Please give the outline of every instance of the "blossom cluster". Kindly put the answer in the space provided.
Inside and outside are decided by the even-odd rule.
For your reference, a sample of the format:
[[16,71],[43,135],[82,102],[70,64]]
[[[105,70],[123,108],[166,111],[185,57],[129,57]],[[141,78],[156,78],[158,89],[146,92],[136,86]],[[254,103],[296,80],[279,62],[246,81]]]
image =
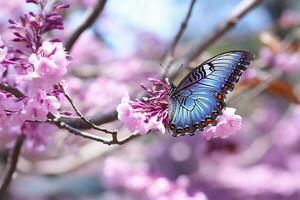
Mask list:
[[118,105],[117,109],[118,113],[118,118],[123,121],[130,131],[135,133],[144,134],[153,129],[157,129],[163,133],[165,132],[165,128],[167,124],[167,116],[168,102],[169,102],[167,93],[168,89],[168,85],[162,81],[154,79],[149,79],[152,84],[152,88],[147,88],[143,85],[140,86],[148,93],[149,97],[145,97],[141,100],[138,99],[134,101],[130,101],[128,93],[122,99],[122,103]]
[[[168,94],[169,88],[169,83],[165,82],[155,79],[149,79],[152,85],[152,88],[147,88],[143,85],[140,86],[146,91],[148,96],[142,98],[142,100],[137,99],[134,101],[130,100],[128,93],[123,98],[121,104],[118,105],[117,109],[118,113],[118,117],[125,125],[129,130],[135,134],[145,134],[152,130],[157,130],[163,133],[165,133],[168,122],[168,110],[169,98]],[[235,134],[241,129],[242,121],[241,116],[235,114],[235,108],[226,108],[223,113],[223,115],[217,118],[217,125],[207,127],[203,132],[204,137],[208,139],[220,137],[221,138],[226,138],[231,135]]]
[[58,11],[68,6],[64,4],[53,4],[50,11],[45,10],[47,1],[43,0],[28,0],[27,3],[32,3],[37,5],[40,9],[36,13],[30,12],[20,17],[19,21],[15,20],[9,20],[9,27],[13,35],[11,41],[0,41],[0,79],[1,83],[15,88],[19,91],[17,95],[4,89],[0,91],[0,122],[1,126],[0,131],[1,138],[5,138],[12,143],[17,135],[24,134],[27,138],[26,143],[30,150],[36,146],[39,150],[47,140],[47,135],[41,137],[41,130],[40,126],[46,126],[40,122],[47,122],[47,116],[49,112],[55,115],[59,114],[58,110],[61,106],[62,96],[62,92],[58,85],[59,83],[63,83],[63,76],[67,73],[68,56],[63,47],[62,43],[57,40],[48,41],[43,39],[43,35],[52,30],[64,28]]

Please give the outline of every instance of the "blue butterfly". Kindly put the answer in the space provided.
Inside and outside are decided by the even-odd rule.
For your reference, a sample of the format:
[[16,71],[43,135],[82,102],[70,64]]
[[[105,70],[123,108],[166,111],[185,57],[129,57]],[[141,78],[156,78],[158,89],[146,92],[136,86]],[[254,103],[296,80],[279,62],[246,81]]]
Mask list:
[[193,70],[181,81],[177,87],[172,83],[169,91],[170,101],[168,117],[169,119],[168,129],[174,136],[193,135],[196,131],[201,131],[207,126],[216,124],[216,118],[222,114],[222,111],[225,107],[225,96],[228,92],[233,90],[234,86],[238,81],[242,73],[254,58],[252,53],[245,51],[230,51],[218,55],[206,61],[198,66]]

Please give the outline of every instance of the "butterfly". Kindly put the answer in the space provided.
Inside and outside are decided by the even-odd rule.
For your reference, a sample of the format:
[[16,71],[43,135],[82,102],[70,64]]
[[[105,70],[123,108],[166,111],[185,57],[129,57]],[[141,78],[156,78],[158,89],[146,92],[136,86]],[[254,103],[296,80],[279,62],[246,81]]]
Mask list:
[[227,93],[233,90],[234,86],[239,80],[242,73],[254,58],[252,53],[245,51],[235,50],[237,51],[231,51],[219,54],[204,62],[191,71],[179,84],[178,86],[171,84],[168,94],[169,94],[170,100],[168,115],[169,120],[168,129],[172,134],[174,136],[193,135],[199,131],[203,131],[205,127],[212,125],[216,125],[216,118],[221,115],[222,111],[225,107],[225,99]]

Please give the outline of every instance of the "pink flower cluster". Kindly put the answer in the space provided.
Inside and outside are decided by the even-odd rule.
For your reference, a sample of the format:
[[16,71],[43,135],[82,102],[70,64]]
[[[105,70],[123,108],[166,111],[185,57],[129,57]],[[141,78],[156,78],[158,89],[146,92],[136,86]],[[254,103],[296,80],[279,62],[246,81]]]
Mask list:
[[165,133],[165,128],[168,122],[167,120],[168,110],[168,102],[169,102],[167,93],[169,88],[168,84],[156,79],[148,79],[152,83],[152,87],[153,88],[149,89],[142,85],[141,86],[147,93],[149,97],[145,97],[141,100],[137,99],[135,101],[131,101],[127,93],[122,99],[122,103],[118,105],[117,109],[118,113],[118,118],[127,126],[129,130],[135,134],[145,134],[154,129],[158,130],[163,133]]
[[49,112],[55,115],[59,114],[58,110],[61,106],[62,92],[57,85],[63,81],[63,77],[67,71],[66,67],[69,63],[67,54],[64,50],[62,43],[56,40],[50,41],[42,41],[42,35],[47,32],[54,29],[63,29],[60,15],[58,15],[57,10],[68,7],[63,4],[56,4],[49,13],[45,12],[46,1],[43,0],[31,1],[26,2],[37,4],[41,9],[36,13],[31,12],[20,17],[20,21],[10,20],[10,28],[15,36],[12,41],[14,45],[10,46],[5,46],[3,41],[0,42],[0,78],[1,84],[6,84],[19,90],[22,94],[15,95],[4,90],[0,90],[0,136],[12,142],[17,135],[24,134],[29,148],[38,147],[40,150],[42,144],[48,142],[47,135],[41,138],[41,127],[45,128],[46,124],[40,123],[46,121]]
[[61,42],[53,42],[45,41],[41,46],[37,52],[30,55],[28,59],[28,63],[31,67],[27,68],[27,72],[20,74],[17,78],[17,84],[22,85],[22,91],[29,96],[32,94],[36,94],[41,87],[44,91],[49,92],[53,90],[53,85],[60,82],[67,71],[67,66],[69,63],[66,52],[64,50],[63,46]]
[[164,177],[152,175],[148,169],[145,165],[131,165],[127,162],[118,159],[112,158],[108,158],[104,164],[103,171],[101,175],[107,185],[113,189],[125,189],[128,193],[132,193],[137,199],[154,200],[207,200],[206,196],[203,192],[199,191],[192,195],[187,193],[187,189],[189,185],[189,179],[183,176],[178,178],[176,182],[173,182]]
[[[143,98],[142,100],[137,99],[134,101],[130,100],[128,93],[123,98],[121,104],[118,105],[117,109],[118,113],[118,117],[133,134],[145,134],[152,130],[158,130],[163,133],[165,133],[168,122],[168,107],[169,99],[168,95],[169,85],[166,83],[159,80],[153,79],[149,79],[152,84],[152,88],[148,89],[142,84],[142,88],[147,92],[148,96]],[[204,136],[208,139],[220,137],[221,138],[226,138],[231,135],[235,134],[241,129],[242,121],[241,116],[235,114],[235,108],[226,108],[223,112],[222,116],[218,117],[216,126],[212,126],[208,127],[202,132]]]
[[203,131],[203,135],[206,139],[217,138],[222,138],[224,139],[239,132],[241,130],[242,122],[242,117],[239,115],[235,114],[236,109],[228,107],[223,111],[223,113],[221,116],[217,118],[217,125],[208,127]]

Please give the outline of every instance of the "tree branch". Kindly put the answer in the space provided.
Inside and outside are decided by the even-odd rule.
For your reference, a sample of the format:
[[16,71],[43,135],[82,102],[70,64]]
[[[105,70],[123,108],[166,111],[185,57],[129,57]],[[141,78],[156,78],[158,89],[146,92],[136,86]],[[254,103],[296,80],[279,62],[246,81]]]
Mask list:
[[110,145],[114,144],[121,145],[128,142],[133,139],[138,137],[141,135],[131,135],[127,137],[120,140],[117,137],[117,133],[113,133],[112,135],[112,139],[108,140],[105,138],[92,134],[85,132],[84,132],[69,125],[64,122],[62,122],[57,118],[53,118],[55,119],[49,119],[48,121],[51,123],[56,125],[57,127],[62,128],[68,131],[73,134],[89,139],[105,144]]
[[0,195],[4,195],[5,194],[10,183],[13,175],[16,169],[19,156],[24,140],[25,136],[22,134],[23,135],[19,135],[13,148],[10,152],[8,156],[7,163],[5,167],[4,171],[0,180]]
[[[117,111],[116,110],[112,110],[112,111],[104,113],[100,112],[97,113],[91,117],[90,116],[90,121],[94,124],[102,125],[103,124],[112,122],[116,120],[118,115]],[[58,118],[62,121],[75,128],[83,130],[85,129],[89,129],[90,127],[90,125],[86,123],[78,117],[68,117],[62,116]]]
[[70,52],[73,46],[82,33],[94,23],[103,10],[107,0],[98,0],[97,4],[93,7],[90,13],[80,26],[75,30],[71,36],[67,41],[65,44],[65,47],[66,51]]
[[2,90],[14,95],[15,97],[20,98],[25,97],[25,95],[20,91],[18,89],[11,86],[5,83],[0,83],[0,90]]

